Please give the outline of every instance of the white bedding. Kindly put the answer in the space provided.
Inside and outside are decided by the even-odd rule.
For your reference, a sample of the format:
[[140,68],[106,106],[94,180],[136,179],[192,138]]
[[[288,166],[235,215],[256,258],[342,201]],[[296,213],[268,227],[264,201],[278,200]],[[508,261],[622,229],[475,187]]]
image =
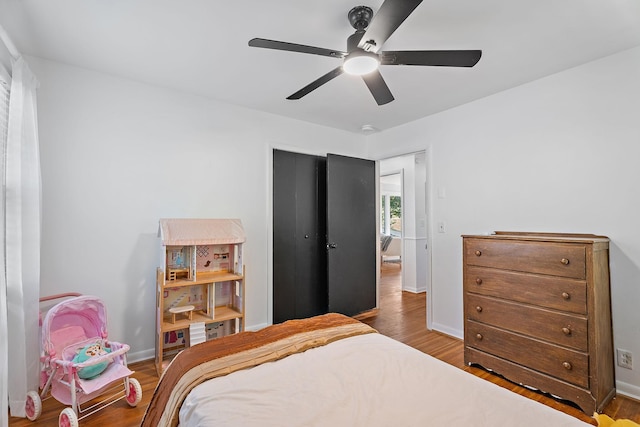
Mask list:
[[342,340],[279,360],[210,380],[194,388],[180,409],[180,427],[265,426],[488,426],[522,427],[585,426],[589,424],[483,380],[385,336],[378,334],[366,334]]

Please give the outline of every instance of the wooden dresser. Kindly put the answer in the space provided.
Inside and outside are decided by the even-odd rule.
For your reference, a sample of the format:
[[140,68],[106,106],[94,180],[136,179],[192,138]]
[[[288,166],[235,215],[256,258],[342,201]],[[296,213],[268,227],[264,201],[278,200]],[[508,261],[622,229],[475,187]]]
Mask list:
[[463,264],[465,363],[480,365],[501,375],[514,382],[543,391],[575,403],[588,414],[601,410],[615,394],[614,366],[610,300],[608,238],[596,235],[507,232],[497,232],[493,235],[463,235]]

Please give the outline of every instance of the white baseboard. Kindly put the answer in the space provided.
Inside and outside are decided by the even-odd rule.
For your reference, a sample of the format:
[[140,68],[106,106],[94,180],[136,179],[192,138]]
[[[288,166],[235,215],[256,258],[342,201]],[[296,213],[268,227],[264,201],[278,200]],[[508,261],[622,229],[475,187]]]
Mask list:
[[448,327],[448,326],[437,323],[433,322],[435,323],[432,323],[432,329],[436,331],[462,340],[464,336],[462,331]]
[[619,381],[616,381],[616,390],[617,394],[634,399],[635,400],[640,400],[640,387],[630,384]]
[[410,286],[412,287],[407,287],[403,288],[403,291],[411,292],[412,293],[417,294],[426,292],[426,288],[422,288],[422,289],[416,287]]
[[148,349],[136,352],[127,352],[127,363],[129,364],[143,361],[155,358],[155,349],[151,348],[153,349]]
[[247,326],[245,329],[245,330],[250,331],[257,331],[266,327],[270,325],[266,323],[262,323],[262,324]]

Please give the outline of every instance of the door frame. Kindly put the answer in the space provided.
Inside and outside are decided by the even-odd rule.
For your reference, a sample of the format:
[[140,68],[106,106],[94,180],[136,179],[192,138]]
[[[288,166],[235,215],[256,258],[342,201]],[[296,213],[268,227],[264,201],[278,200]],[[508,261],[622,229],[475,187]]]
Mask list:
[[[266,144],[267,176],[265,183],[267,187],[267,214],[266,218],[267,238],[267,246],[266,250],[267,258],[267,325],[273,324],[273,300],[274,296],[273,287],[273,183],[273,151],[276,150],[288,151],[294,153],[326,157],[329,153],[325,151],[318,151],[295,146],[291,146],[284,144],[271,144]],[[376,251],[376,308],[379,308],[380,258],[380,247],[378,243]],[[374,161],[375,167],[375,193],[376,201],[379,197],[379,161],[374,159],[367,158],[365,159]],[[380,213],[378,204],[376,202],[376,218],[375,230],[378,234],[380,227],[379,220]],[[353,154],[332,153],[347,156],[353,156]]]
[[[402,152],[382,157],[376,159],[376,164],[384,160],[424,153],[426,172],[425,195],[426,237],[425,259],[427,268],[426,281],[426,326],[428,330],[432,330],[433,316],[433,297],[432,274],[432,255],[434,227],[433,216],[433,199],[434,195],[432,171],[433,171],[433,152],[431,144],[425,147],[408,152]],[[376,208],[378,220],[381,215],[379,203]],[[402,186],[404,199],[404,174]],[[404,287],[404,271],[403,273],[403,289]],[[378,172],[378,187],[379,185],[379,174]],[[405,216],[403,210],[403,221]],[[378,200],[381,195],[378,193]],[[378,230],[380,229],[378,223]]]
[[[427,145],[425,148],[375,159],[376,176],[376,198],[379,199],[380,195],[379,181],[380,171],[379,163],[381,160],[419,153],[425,153],[426,180],[425,193],[425,206],[427,237],[426,260],[428,270],[426,280],[426,304],[427,312],[426,325],[428,330],[432,330],[433,316],[432,256],[434,226],[433,217],[433,200],[434,194],[432,173],[433,169],[433,151],[431,145]],[[313,155],[326,157],[327,153],[284,144],[265,144],[267,164],[267,176],[265,182],[267,189],[267,214],[266,218],[267,238],[267,246],[266,250],[267,258],[267,324],[273,324],[273,150],[278,149],[303,154]],[[376,266],[376,306],[379,307],[380,264]],[[376,233],[380,230],[379,220],[380,216],[380,205],[376,203]],[[376,257],[378,264],[380,259],[380,247],[378,243]]]

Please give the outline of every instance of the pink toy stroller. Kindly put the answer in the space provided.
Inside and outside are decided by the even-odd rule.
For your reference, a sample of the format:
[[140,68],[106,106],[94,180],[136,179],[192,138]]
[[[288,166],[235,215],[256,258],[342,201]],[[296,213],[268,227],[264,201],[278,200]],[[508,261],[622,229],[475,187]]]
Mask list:
[[[42,402],[50,388],[52,397],[70,407],[63,410],[59,417],[59,427],[77,427],[80,420],[124,398],[130,406],[135,406],[141,401],[142,391],[139,381],[129,377],[133,372],[127,368],[126,355],[130,347],[125,344],[107,340],[107,320],[106,309],[101,299],[94,296],[76,296],[56,304],[48,311],[42,322],[41,337],[42,346],[40,382],[41,394],[34,391],[28,392],[26,409],[27,417],[33,421],[41,414]],[[82,405],[109,391],[113,392],[110,396],[98,403],[82,409]],[[114,387],[119,380],[123,380],[124,388]],[[61,297],[61,296],[42,298],[41,301]]]

